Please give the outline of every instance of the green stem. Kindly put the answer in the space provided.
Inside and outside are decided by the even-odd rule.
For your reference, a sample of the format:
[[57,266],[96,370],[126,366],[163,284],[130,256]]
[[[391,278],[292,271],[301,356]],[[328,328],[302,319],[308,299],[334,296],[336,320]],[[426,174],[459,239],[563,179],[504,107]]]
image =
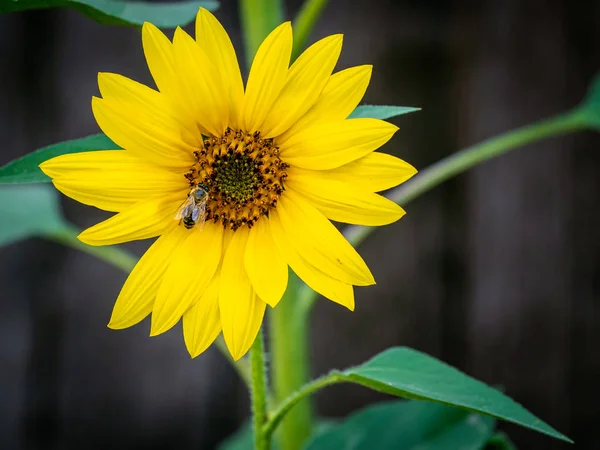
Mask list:
[[307,40],[315,25],[322,11],[327,4],[329,0],[305,0],[305,1],[293,22],[294,36],[294,40],[292,54],[292,62],[300,55],[304,48]]
[[120,248],[112,246],[90,246],[80,241],[77,237],[80,232],[74,225],[66,224],[64,227],[54,234],[47,236],[49,238],[57,242],[62,244],[84,252],[108,263],[111,265],[120,269],[127,273],[131,272],[138,260],[134,255]]
[[[581,130],[588,127],[587,119],[582,111],[578,109],[490,138],[478,144],[455,153],[424,169],[411,180],[392,190],[386,196],[396,203],[404,206],[421,195],[451,178],[483,162],[512,150],[540,140]],[[352,225],[345,228],[344,235],[354,247],[363,242],[377,227],[359,226]],[[309,311],[318,295],[306,286],[302,286],[300,295],[306,307]]]
[[240,0],[240,13],[242,29],[244,38],[247,68],[250,68],[254,56],[260,45],[270,32],[283,22],[283,9],[282,0]]
[[251,391],[254,443],[254,450],[268,450],[270,447],[270,440],[264,432],[263,427],[267,421],[267,393],[265,372],[264,353],[263,333],[261,328],[250,350],[251,372]]
[[[587,127],[586,119],[578,109],[493,137],[471,147],[464,149],[441,160],[422,171],[413,179],[389,192],[387,197],[396,203],[405,205],[419,196],[451,178],[479,164],[509,151],[540,140],[581,130]],[[354,246],[363,242],[366,237],[373,232],[376,227],[349,226],[343,233]]]
[[[309,381],[308,326],[308,310],[303,309],[297,297],[299,282],[298,278],[290,270],[290,278],[286,292],[277,307],[269,311],[270,327],[270,347],[274,397],[277,405],[281,403]],[[311,435],[313,424],[313,414],[309,399],[305,399],[284,419],[281,432],[278,436],[279,449],[284,450],[293,450],[301,448],[303,443]]]
[[289,413],[288,417],[293,413],[292,408],[305,399],[313,393],[327,386],[338,383],[347,381],[345,377],[339,372],[333,371],[325,376],[314,380],[304,385],[298,390],[287,397],[273,413],[270,419],[265,425],[263,429],[264,434],[268,437],[270,437],[284,417]]

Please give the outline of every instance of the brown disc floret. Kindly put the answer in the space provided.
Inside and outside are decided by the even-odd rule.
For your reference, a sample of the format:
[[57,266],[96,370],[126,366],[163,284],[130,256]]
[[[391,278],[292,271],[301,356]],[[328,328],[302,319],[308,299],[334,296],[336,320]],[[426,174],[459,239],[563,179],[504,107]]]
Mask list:
[[201,185],[208,193],[206,207],[207,221],[220,222],[226,228],[235,230],[244,225],[250,227],[263,215],[276,206],[278,200],[284,189],[283,182],[287,176],[286,170],[289,166],[279,158],[279,149],[274,144],[272,139],[262,139],[259,132],[251,133],[228,128],[221,137],[210,136],[204,139],[202,148],[194,152],[196,162],[185,175],[192,187]]

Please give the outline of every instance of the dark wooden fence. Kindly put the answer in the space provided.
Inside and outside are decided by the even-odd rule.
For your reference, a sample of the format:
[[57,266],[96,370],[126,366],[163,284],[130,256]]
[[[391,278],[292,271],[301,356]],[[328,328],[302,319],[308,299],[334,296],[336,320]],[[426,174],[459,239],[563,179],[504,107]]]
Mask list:
[[[432,354],[491,384],[503,386],[506,392],[575,440],[579,449],[600,449],[600,435],[595,427],[600,417],[600,352],[600,223],[599,202],[600,137],[590,132],[537,143],[494,160],[433,190],[407,207],[408,215],[398,223],[378,231],[360,249],[379,282],[375,287],[358,289],[355,314],[322,300],[315,309],[312,338],[315,375],[332,368],[358,363],[390,345],[408,345]],[[149,340],[149,323],[118,333],[104,327],[125,275],[89,257],[47,242],[33,240],[0,249],[0,447],[9,449],[210,448],[239,425],[248,411],[244,389],[218,353],[213,350],[193,361],[187,356],[179,329]],[[453,152],[485,138],[565,110],[579,101],[600,63],[600,2],[537,1],[387,1],[332,2],[314,36],[345,32],[345,49],[339,66],[375,63],[375,72],[365,102],[421,106],[423,111],[397,120],[401,130],[386,149],[422,168]],[[148,83],[138,30],[101,27],[71,11],[47,11],[0,16],[0,164],[46,144],[97,132],[88,102],[96,92],[96,72],[114,71]],[[336,386],[318,395],[318,411],[324,415],[339,416],[383,397],[355,386]],[[503,425],[521,449],[563,449],[566,445],[521,429]],[[66,214],[81,226],[89,226],[107,215],[65,199]],[[219,16],[230,30],[239,29],[234,4],[226,0]],[[147,242],[129,246],[140,253]],[[233,36],[239,49],[239,34]]]

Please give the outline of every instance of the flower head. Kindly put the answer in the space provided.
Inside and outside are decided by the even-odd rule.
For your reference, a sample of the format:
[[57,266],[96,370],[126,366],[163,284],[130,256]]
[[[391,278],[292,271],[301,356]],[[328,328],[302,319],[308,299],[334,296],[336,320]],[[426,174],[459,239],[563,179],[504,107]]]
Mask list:
[[130,327],[151,314],[151,335],[162,334],[183,318],[184,340],[192,357],[202,353],[221,332],[234,359],[246,354],[261,325],[267,304],[275,308],[288,284],[288,266],[315,291],[353,311],[354,305],[353,286],[374,285],[374,278],[363,260],[329,220],[364,225],[383,225],[396,221],[405,213],[400,207],[376,193],[407,180],[416,172],[412,166],[390,155],[373,152],[390,139],[398,128],[378,119],[346,119],[360,101],[369,83],[371,66],[352,67],[332,74],[342,48],[342,35],[329,36],[312,45],[289,67],[293,33],[289,22],[279,26],[265,40],[256,54],[245,89],[233,46],[225,30],[212,14],[202,8],[196,20],[196,41],[178,27],[171,42],[155,26],[145,23],[142,32],[145,56],[158,91],[116,74],[100,73],[98,79],[101,97],[92,99],[92,109],[100,128],[124,150],[103,150],[59,156],[40,165],[58,190],[80,202],[118,214],[84,231],[78,238],[89,245],[106,245],[159,236],[129,275],[115,304],[109,327],[116,329]]

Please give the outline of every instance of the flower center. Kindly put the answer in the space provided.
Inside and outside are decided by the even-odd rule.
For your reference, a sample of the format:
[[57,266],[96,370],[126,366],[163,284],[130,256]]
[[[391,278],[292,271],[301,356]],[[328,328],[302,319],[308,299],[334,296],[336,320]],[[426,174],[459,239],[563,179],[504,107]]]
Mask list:
[[287,176],[285,170],[290,166],[279,159],[279,149],[274,144],[272,139],[262,139],[259,132],[249,133],[228,128],[221,137],[209,137],[204,140],[202,148],[194,153],[196,162],[185,175],[192,188],[199,187],[207,192],[205,209],[206,219],[216,223],[221,222],[224,227],[235,230],[244,225],[250,227],[263,215],[268,214],[269,209],[274,208],[284,188],[283,181]]

